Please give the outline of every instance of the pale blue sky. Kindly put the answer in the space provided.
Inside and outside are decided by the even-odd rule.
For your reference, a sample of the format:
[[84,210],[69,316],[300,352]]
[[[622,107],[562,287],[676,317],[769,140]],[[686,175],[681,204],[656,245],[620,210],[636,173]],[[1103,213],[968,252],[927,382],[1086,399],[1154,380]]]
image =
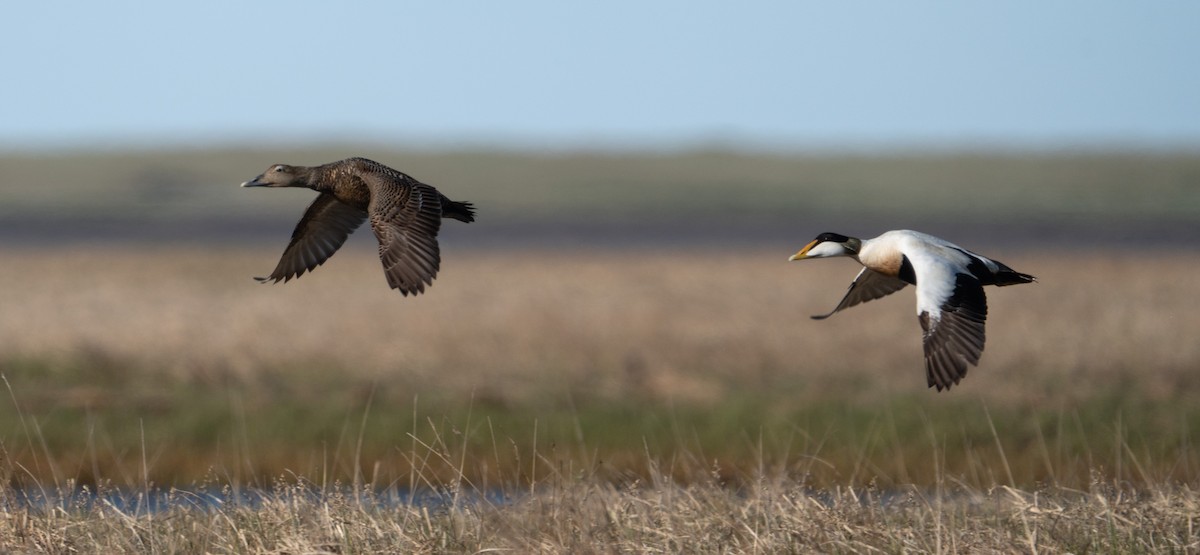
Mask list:
[[1041,147],[1124,144],[1193,148],[1200,144],[1200,2],[1005,1],[931,2],[652,2],[646,1],[430,2],[62,2],[52,1],[7,3],[0,41],[0,148],[95,147],[146,144],[318,142],[332,140],[392,140],[435,145],[491,144],[519,148],[720,144],[775,148],[907,147],[991,144]]

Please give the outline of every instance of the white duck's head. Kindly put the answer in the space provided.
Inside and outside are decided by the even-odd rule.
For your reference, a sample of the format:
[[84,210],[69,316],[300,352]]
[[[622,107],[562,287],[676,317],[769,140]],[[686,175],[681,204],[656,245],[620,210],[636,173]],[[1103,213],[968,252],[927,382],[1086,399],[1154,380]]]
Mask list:
[[812,258],[822,258],[848,256],[852,257],[857,256],[862,244],[860,239],[839,234],[826,232],[821,234],[806,245],[798,252],[790,257],[789,261],[801,260]]

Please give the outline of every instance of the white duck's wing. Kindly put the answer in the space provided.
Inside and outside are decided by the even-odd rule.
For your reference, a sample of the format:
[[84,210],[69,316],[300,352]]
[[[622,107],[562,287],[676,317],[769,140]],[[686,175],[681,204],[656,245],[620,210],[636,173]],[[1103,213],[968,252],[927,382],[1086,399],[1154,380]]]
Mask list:
[[844,309],[872,300],[880,298],[904,288],[907,284],[900,279],[883,274],[867,268],[863,268],[851,284],[843,298],[833,310],[826,314],[812,316],[813,319],[822,320]]
[[924,347],[928,385],[940,391],[958,383],[966,374],[970,365],[977,365],[984,347],[987,304],[982,284],[976,277],[967,273],[966,262],[955,257],[940,256],[935,252],[909,253],[917,279],[917,310],[919,321],[924,331]]

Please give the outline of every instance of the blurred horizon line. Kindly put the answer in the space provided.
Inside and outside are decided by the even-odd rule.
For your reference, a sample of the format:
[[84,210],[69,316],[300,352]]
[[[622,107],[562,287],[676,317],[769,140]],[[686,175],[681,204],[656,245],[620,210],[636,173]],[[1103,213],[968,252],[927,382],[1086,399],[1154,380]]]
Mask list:
[[1200,138],[1172,139],[1129,136],[1115,136],[1043,138],[958,137],[899,139],[822,139],[794,137],[764,137],[725,133],[695,134],[685,137],[669,134],[634,137],[611,134],[574,134],[568,137],[558,137],[495,133],[425,135],[345,132],[331,132],[292,138],[256,138],[247,133],[193,133],[187,138],[157,134],[87,136],[68,139],[35,138],[23,140],[0,138],[0,155],[52,155],[62,153],[97,153],[249,150],[355,148],[412,152],[491,152],[534,155],[541,154],[593,153],[614,155],[669,154],[692,152],[724,152],[737,154],[785,156],[872,155],[923,155],[972,154],[1023,155],[1045,153],[1087,153],[1200,154]]

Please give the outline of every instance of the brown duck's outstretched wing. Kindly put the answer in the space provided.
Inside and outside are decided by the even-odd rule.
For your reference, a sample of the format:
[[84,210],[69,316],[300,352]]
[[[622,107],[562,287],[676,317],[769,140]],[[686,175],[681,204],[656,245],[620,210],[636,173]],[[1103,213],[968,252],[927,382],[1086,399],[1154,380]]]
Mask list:
[[309,206],[293,232],[291,240],[274,271],[267,277],[256,277],[258,281],[275,283],[292,279],[314,269],[323,263],[343,245],[349,235],[365,221],[367,215],[365,211],[340,202],[331,194],[322,193]]
[[813,315],[813,319],[820,320],[825,319],[842,310],[868,301],[880,298],[904,288],[908,284],[897,278],[886,275],[864,267],[851,284],[847,292],[837,306],[831,312],[821,315]]
[[927,373],[927,384],[940,390],[947,389],[961,380],[966,374],[970,366],[978,364],[985,344],[985,323],[987,315],[987,304],[982,285],[974,276],[959,273],[954,275],[954,285],[938,287],[918,303],[919,321],[924,331],[923,340]]
[[392,179],[387,176],[371,175],[364,178],[385,181],[373,187],[374,197],[368,218],[379,243],[379,254],[389,286],[405,295],[422,293],[427,285],[431,285],[439,270],[440,254],[437,237],[440,228],[442,213],[441,195],[432,187],[410,178],[400,180]]

